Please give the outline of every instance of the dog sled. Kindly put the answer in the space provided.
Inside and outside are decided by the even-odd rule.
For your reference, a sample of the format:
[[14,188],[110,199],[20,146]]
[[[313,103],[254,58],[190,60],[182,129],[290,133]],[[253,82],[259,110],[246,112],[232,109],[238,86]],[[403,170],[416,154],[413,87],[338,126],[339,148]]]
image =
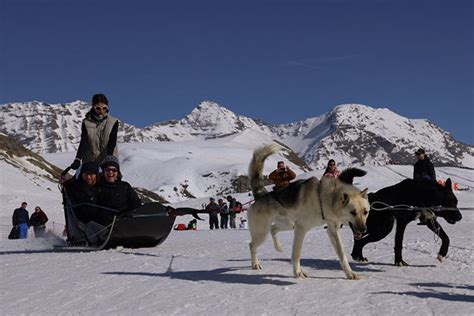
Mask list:
[[[131,248],[154,247],[159,245],[164,242],[172,230],[176,216],[187,215],[192,215],[197,219],[201,220],[198,215],[202,210],[191,208],[173,208],[157,202],[147,203],[133,210],[121,213],[113,209],[102,207],[98,205],[85,203],[75,204],[70,198],[68,191],[68,187],[65,183],[65,175],[69,172],[70,166],[61,173],[60,190],[62,194],[65,219],[66,226],[65,231],[67,238],[65,246],[55,247],[59,251],[96,251],[118,247]],[[93,221],[84,222],[79,219],[76,211],[79,207],[82,209],[89,208],[95,212],[106,212],[112,220],[106,225]]]

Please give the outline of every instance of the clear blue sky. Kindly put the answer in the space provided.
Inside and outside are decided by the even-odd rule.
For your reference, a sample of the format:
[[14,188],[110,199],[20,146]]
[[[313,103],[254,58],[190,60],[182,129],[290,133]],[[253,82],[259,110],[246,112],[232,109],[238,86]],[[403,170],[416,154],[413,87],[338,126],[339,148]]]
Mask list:
[[342,103],[360,103],[375,107],[387,107],[401,115],[411,118],[427,118],[453,134],[455,139],[474,145],[474,92],[473,5],[471,0],[422,1],[281,0],[253,1],[165,1],[17,0],[0,0],[0,103],[37,100],[51,103],[68,102],[78,99],[88,101],[95,92],[103,92],[109,97],[111,112],[123,120],[141,127],[164,120],[182,118],[203,100],[213,100],[237,113],[273,123],[287,123],[319,115]]

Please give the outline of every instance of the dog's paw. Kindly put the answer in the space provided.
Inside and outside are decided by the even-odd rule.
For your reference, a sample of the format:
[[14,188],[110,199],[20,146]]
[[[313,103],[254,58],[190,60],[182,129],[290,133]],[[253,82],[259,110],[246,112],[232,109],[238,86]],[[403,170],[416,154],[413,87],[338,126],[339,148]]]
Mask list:
[[282,245],[279,243],[275,243],[274,246],[275,250],[278,252],[283,252]]
[[349,280],[359,280],[360,278],[358,275],[352,272],[353,273],[348,274],[347,277]]
[[368,259],[365,257],[359,257],[357,258],[353,258],[353,260],[359,263],[368,263]]
[[401,261],[395,261],[395,266],[408,266],[410,265],[403,260],[399,260]]
[[446,258],[445,256],[439,255],[438,254],[437,259],[440,263],[443,263]]
[[298,272],[295,271],[294,274],[295,278],[302,279],[304,279],[308,277],[308,274],[301,270]]
[[252,264],[252,269],[257,270],[262,270],[263,267],[262,266],[259,261],[258,263],[257,261],[257,263]]

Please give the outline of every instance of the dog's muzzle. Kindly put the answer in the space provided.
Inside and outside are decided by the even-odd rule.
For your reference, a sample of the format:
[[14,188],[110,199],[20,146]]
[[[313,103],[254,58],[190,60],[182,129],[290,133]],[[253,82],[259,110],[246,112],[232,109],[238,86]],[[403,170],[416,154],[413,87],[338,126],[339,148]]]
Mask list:
[[349,221],[349,225],[353,233],[353,235],[354,239],[358,240],[362,238],[366,235],[367,229],[366,225],[354,225],[350,222]]

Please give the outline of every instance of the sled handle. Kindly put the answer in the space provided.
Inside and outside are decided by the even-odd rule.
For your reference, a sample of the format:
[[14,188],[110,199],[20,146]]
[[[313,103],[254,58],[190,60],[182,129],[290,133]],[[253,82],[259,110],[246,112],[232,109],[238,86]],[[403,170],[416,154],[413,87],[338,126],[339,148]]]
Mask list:
[[64,176],[71,170],[71,166],[69,166],[61,172],[61,176],[63,177]]

